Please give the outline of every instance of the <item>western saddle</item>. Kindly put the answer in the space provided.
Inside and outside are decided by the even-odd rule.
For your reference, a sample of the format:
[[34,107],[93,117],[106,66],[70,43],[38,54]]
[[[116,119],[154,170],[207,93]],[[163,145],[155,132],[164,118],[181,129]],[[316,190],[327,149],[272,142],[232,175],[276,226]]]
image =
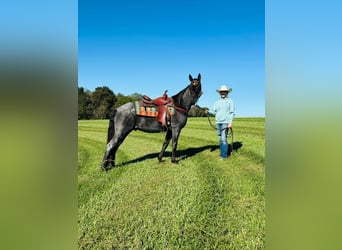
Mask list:
[[143,100],[142,101],[142,105],[147,106],[156,106],[158,113],[157,118],[158,122],[160,122],[163,127],[169,125],[170,125],[170,118],[171,114],[169,113],[168,108],[174,104],[173,99],[167,95],[167,89],[162,96],[155,99],[151,99],[151,98],[145,95],[142,96]]

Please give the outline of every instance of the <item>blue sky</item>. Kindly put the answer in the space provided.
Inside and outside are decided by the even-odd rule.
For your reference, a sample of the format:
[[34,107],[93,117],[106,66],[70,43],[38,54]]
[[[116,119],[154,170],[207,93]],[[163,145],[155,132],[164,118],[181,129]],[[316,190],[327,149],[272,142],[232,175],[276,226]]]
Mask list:
[[127,96],[135,92],[145,94],[153,98],[160,96],[167,89],[170,96],[176,94],[188,84],[188,75],[196,76],[201,72],[203,93],[197,104],[203,107],[211,107],[219,97],[216,91],[221,85],[225,84],[234,89],[230,96],[234,101],[236,108],[236,117],[243,117],[265,116],[265,12],[264,1],[257,0],[239,1],[224,0],[212,1],[197,1],[193,0],[173,1],[143,1],[139,0],[127,1],[87,1],[81,0],[77,3],[79,8],[78,53],[79,62],[78,75],[78,85],[92,91],[98,86],[107,86],[113,90],[115,94],[121,93]]

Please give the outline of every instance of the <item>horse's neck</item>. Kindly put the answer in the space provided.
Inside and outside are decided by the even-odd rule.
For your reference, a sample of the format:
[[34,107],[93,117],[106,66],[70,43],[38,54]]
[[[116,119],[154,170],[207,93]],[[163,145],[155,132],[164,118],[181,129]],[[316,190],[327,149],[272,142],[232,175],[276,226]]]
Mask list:
[[187,112],[190,109],[191,105],[190,99],[189,101],[185,100],[184,96],[184,92],[187,90],[185,89],[181,91],[177,94],[173,96],[172,95],[173,102],[174,100],[174,105],[186,110]]

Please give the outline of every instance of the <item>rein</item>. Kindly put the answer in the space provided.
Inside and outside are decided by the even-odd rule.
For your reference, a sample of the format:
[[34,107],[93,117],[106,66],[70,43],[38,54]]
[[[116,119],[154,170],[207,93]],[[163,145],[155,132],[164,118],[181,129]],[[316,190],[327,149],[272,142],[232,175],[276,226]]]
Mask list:
[[182,108],[175,105],[172,106],[177,110],[181,111],[185,113],[187,113],[187,110]]
[[[234,140],[233,135],[233,129],[231,128],[226,127],[226,128],[222,128],[221,131],[225,130],[226,129],[227,129],[227,136],[231,135],[231,142],[232,152],[234,151],[233,144]],[[218,130],[216,126],[213,125],[207,112],[206,114],[210,125],[213,129]]]
[[[207,113],[207,117],[210,125],[213,129],[218,130],[216,126],[213,125],[210,119],[210,117]],[[222,130],[226,129],[227,128],[223,128]]]
[[[218,130],[216,126],[213,125],[210,119],[210,117],[207,113],[207,117],[210,125],[213,129]],[[226,128],[222,128],[221,131],[226,130],[224,129],[228,129],[229,132],[229,130],[227,126]],[[231,130],[233,129],[231,128],[230,128]]]

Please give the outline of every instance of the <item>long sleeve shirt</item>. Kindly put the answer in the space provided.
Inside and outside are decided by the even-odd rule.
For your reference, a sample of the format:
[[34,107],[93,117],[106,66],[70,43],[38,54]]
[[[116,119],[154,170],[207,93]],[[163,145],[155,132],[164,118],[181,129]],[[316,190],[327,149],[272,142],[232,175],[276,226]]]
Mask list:
[[223,99],[222,98],[216,101],[211,111],[211,113],[215,114],[216,123],[228,123],[228,124],[232,122],[235,116],[235,109],[234,105],[233,100],[227,97]]

